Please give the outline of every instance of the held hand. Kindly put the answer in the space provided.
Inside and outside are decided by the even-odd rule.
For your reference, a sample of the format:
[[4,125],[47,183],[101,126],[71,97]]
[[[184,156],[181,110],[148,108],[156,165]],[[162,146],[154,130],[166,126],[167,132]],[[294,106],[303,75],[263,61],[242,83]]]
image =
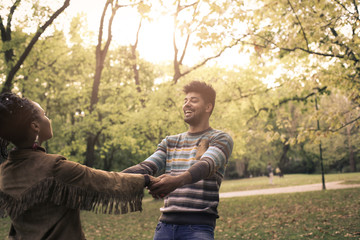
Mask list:
[[179,183],[180,182],[176,181],[176,178],[177,177],[166,174],[164,174],[159,177],[158,176],[159,181],[149,186],[149,193],[155,198],[162,198],[174,190],[178,187]]
[[154,176],[149,175],[150,179],[150,182],[147,188],[149,189],[153,184],[159,182],[160,180],[160,178],[152,177]]
[[159,177],[158,176],[159,181],[149,186],[150,194],[155,198],[162,198],[164,197],[179,187],[191,182],[191,177],[190,173],[186,172],[186,173],[177,176],[173,176],[166,174],[164,174]]

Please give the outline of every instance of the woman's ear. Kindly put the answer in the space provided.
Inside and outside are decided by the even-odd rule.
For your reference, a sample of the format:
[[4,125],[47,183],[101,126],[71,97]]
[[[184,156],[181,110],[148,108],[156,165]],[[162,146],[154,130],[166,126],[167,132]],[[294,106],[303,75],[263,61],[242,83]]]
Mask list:
[[38,122],[34,121],[32,122],[31,122],[30,126],[32,130],[36,131],[34,132],[39,132],[40,130]]

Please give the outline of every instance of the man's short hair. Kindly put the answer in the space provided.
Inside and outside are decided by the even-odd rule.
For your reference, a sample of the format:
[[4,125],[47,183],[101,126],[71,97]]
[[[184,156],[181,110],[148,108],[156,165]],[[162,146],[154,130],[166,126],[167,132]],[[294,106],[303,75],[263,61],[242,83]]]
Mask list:
[[214,110],[216,96],[216,92],[212,86],[211,85],[204,82],[197,81],[193,81],[188,84],[184,86],[183,90],[185,94],[188,94],[190,92],[194,92],[199,93],[206,103],[211,103],[213,107],[211,112],[212,114],[213,108]]

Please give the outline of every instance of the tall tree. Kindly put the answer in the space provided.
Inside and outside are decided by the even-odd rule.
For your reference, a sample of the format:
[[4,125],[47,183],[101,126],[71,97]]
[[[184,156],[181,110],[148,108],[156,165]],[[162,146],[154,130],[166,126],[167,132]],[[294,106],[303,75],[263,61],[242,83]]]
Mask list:
[[[103,72],[105,59],[109,49],[112,39],[112,26],[114,18],[119,8],[137,5],[135,4],[120,5],[118,0],[107,0],[104,7],[101,17],[100,22],[98,38],[98,42],[96,48],[96,64],[91,96],[90,100],[89,111],[91,117],[96,117],[98,121],[101,121],[102,116],[94,111],[99,100],[99,88],[101,80],[102,72]],[[85,165],[92,167],[94,164],[96,156],[95,155],[95,145],[100,135],[104,128],[100,127],[99,129],[94,129],[94,131],[89,133],[87,139],[87,143]],[[110,16],[108,21],[107,32],[107,38],[105,42],[103,42],[104,34],[104,29],[105,19],[108,11],[111,11]]]
[[[89,112],[91,116],[98,102],[99,98],[99,89],[102,72],[104,67],[104,63],[107,53],[109,49],[112,38],[112,26],[113,20],[116,14],[118,9],[123,6],[118,4],[118,0],[107,0],[103,9],[100,21],[99,31],[98,38],[98,42],[96,48],[96,57],[95,55],[96,62],[95,71],[90,101]],[[95,161],[95,153],[94,148],[100,134],[103,129],[95,129],[96,132],[89,132],[87,139],[87,145],[86,152],[85,165],[92,167]],[[111,12],[111,14],[108,22],[107,39],[103,45],[104,31],[104,25],[106,14],[109,8]]]

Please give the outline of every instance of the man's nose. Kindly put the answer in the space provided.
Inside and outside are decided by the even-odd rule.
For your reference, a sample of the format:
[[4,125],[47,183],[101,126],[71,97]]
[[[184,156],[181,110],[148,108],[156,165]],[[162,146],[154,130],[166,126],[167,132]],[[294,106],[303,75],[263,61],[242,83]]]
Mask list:
[[191,102],[190,101],[186,101],[188,102],[185,102],[183,106],[186,107],[191,106]]

